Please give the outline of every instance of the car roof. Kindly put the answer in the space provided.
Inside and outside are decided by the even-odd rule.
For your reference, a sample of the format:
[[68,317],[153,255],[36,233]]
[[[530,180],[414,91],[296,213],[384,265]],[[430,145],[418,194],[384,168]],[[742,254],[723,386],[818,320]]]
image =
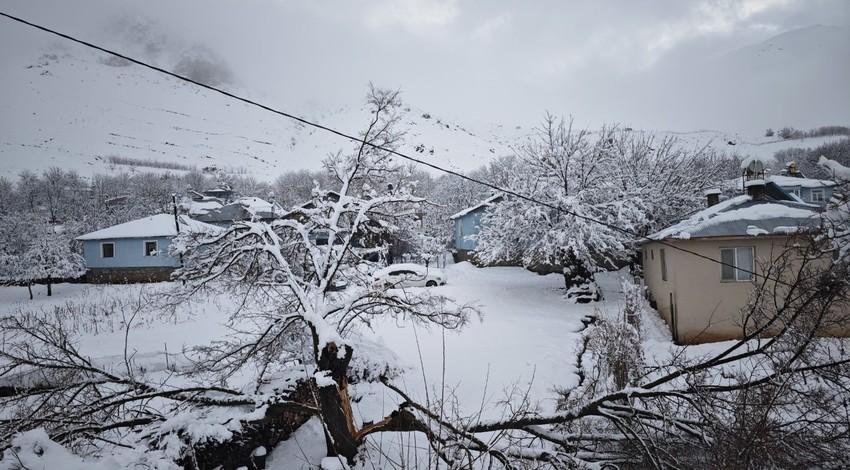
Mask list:
[[400,263],[387,266],[374,272],[374,275],[382,275],[401,270],[406,270],[415,271],[419,273],[425,273],[426,269],[424,266],[419,265],[411,263]]

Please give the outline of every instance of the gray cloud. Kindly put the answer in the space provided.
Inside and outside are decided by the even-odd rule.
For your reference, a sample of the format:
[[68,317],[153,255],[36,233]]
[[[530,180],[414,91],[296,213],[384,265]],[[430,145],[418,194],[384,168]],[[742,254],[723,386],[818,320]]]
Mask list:
[[[0,1],[0,9],[82,36],[106,41],[104,25],[119,15],[146,15],[177,41],[204,45],[228,62],[246,93],[272,101],[275,105],[309,114],[312,104],[332,106],[359,102],[369,81],[385,87],[401,88],[408,102],[445,116],[526,125],[537,122],[544,111],[574,115],[580,125],[597,126],[603,122],[621,121],[637,127],[684,130],[703,127],[742,126],[761,128],[769,118],[803,126],[822,124],[812,108],[822,105],[817,100],[787,100],[783,105],[767,93],[756,93],[745,76],[736,82],[723,67],[741,65],[722,60],[730,51],[761,42],[777,34],[813,24],[850,25],[850,2],[839,0],[703,0],[688,3],[676,0],[567,2],[551,0],[526,5],[511,1],[404,0],[313,2],[274,0],[151,1],[140,3],[90,0],[41,2]],[[5,25],[0,30],[0,61],[44,39]],[[830,109],[822,118],[850,121],[850,116]],[[839,63],[834,70],[820,71],[849,79]],[[813,86],[831,86],[832,81],[812,80]],[[753,77],[760,76],[757,62],[748,73]],[[849,45],[828,50],[847,53]],[[25,45],[6,39],[24,37]],[[766,89],[777,93],[781,87],[776,84]],[[740,119],[742,107],[748,110],[746,119]]]

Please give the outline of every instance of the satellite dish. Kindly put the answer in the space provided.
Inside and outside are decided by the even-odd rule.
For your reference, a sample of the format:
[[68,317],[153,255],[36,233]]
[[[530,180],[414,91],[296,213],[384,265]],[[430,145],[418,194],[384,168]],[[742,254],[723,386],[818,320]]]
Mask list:
[[763,162],[759,160],[752,160],[747,166],[747,174],[752,175],[764,174],[765,167]]
[[764,178],[764,162],[760,160],[754,160],[747,164],[747,168],[744,173],[748,179],[759,179]]

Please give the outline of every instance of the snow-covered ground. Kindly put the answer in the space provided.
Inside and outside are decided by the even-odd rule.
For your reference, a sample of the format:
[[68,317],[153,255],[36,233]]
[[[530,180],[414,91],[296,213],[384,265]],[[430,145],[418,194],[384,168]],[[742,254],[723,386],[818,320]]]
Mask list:
[[[432,289],[438,293],[478,307],[483,315],[458,332],[399,324],[391,321],[373,324],[373,330],[361,332],[365,338],[385,345],[398,356],[403,372],[392,381],[418,401],[428,403],[451,397],[457,400],[460,415],[496,418],[501,409],[496,405],[511,389],[525,393],[545,411],[554,409],[554,388],[575,385],[576,350],[583,325],[581,321],[586,315],[617,316],[621,302],[620,273],[608,273],[599,277],[606,298],[599,303],[578,305],[566,301],[563,296],[563,276],[557,275],[541,276],[516,267],[476,268],[466,262],[447,267],[449,284]],[[36,299],[29,302],[26,288],[0,288],[0,310],[5,314],[34,308],[49,311],[56,305],[75,304],[92,306],[90,310],[80,309],[79,318],[69,319],[79,332],[78,343],[82,352],[100,362],[122,366],[125,343],[125,326],[133,311],[133,302],[143,292],[163,294],[169,290],[170,283],[147,285],[105,285],[61,284],[54,287],[54,297],[46,298],[42,286],[35,286]],[[140,314],[134,318],[126,346],[137,367],[144,367],[149,373],[182,363],[180,352],[185,348],[204,343],[228,333],[226,298],[180,307],[176,314]],[[324,455],[324,441],[318,424],[311,422],[270,454],[270,469],[302,468],[292,462],[317,464]],[[380,385],[360,383],[353,386],[356,418],[363,422],[382,418],[402,401],[396,394]],[[662,323],[655,317],[646,333],[652,353],[663,355],[672,345]],[[408,439],[412,436],[378,436],[386,445],[399,446],[390,439]],[[119,299],[125,299],[118,309],[102,308]]]

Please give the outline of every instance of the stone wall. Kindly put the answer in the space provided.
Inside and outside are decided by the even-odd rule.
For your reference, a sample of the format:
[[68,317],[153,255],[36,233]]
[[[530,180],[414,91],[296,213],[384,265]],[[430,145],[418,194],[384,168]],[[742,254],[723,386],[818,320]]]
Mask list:
[[174,267],[138,267],[136,268],[90,268],[86,273],[85,278],[85,282],[97,284],[106,283],[120,284],[121,283],[141,283],[170,281]]

